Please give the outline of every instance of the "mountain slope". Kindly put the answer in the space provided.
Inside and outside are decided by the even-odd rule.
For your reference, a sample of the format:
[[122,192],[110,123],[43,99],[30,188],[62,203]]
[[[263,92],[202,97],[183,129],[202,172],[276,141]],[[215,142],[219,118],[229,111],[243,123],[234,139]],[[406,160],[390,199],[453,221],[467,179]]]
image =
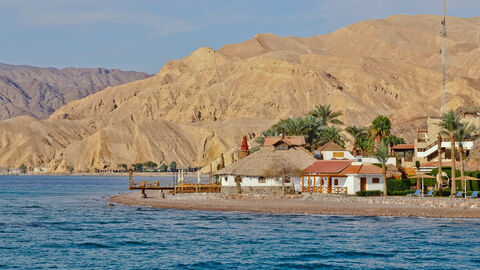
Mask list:
[[38,118],[46,118],[53,112],[70,101],[82,98],[110,86],[120,85],[124,83],[149,77],[150,75],[141,72],[125,71],[101,68],[95,69],[83,69],[67,68],[63,69],[47,68],[43,68],[28,66],[19,66],[0,64],[0,119],[6,119],[22,115],[26,115]]
[[[177,160],[183,166],[200,166],[237,147],[243,134],[256,134],[281,118],[301,115],[319,104],[329,104],[344,113],[343,121],[347,124],[365,125],[381,113],[390,117],[397,132],[409,139],[413,138],[417,126],[428,116],[438,115],[440,111],[441,86],[440,59],[440,16],[420,16],[394,16],[381,20],[374,20],[357,23],[327,35],[308,38],[282,37],[271,34],[261,34],[240,44],[228,45],[216,51],[208,48],[200,48],[184,59],[170,61],[153,77],[109,88],[82,99],[70,102],[52,114],[48,120],[24,122],[28,126],[42,126],[51,132],[44,134],[19,127],[8,144],[28,146],[28,140],[42,140],[45,149],[32,150],[28,155],[39,157],[34,166],[45,165],[54,170],[61,170],[65,161],[74,164],[76,169],[114,167],[118,164],[147,161],[166,162]],[[453,109],[461,105],[473,105],[480,99],[480,18],[449,18],[449,52],[447,106]],[[0,165],[17,164],[31,161],[26,157],[14,159],[0,159]],[[7,153],[6,146],[1,143],[0,153]],[[7,124],[0,122],[0,132]],[[77,125],[78,129],[64,127],[69,125]],[[72,130],[72,134],[63,134],[64,130]],[[65,141],[54,143],[57,138]],[[50,154],[41,158],[44,152]]]

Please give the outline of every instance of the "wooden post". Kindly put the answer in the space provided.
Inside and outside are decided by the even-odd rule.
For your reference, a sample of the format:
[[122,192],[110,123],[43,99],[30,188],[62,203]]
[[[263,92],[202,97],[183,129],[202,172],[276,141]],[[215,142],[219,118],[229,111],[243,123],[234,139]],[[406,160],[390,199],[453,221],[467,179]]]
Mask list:
[[129,184],[130,190],[133,186],[133,170],[131,167],[129,170]]

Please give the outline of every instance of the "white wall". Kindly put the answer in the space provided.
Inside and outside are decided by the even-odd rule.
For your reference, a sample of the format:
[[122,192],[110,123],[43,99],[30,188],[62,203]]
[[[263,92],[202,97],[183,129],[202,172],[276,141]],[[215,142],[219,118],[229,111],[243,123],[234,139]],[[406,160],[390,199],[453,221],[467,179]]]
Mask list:
[[[282,187],[282,178],[266,178],[264,183],[259,183],[258,181],[259,177],[242,176],[241,186],[248,187]],[[231,175],[226,176],[221,176],[221,186],[236,187],[235,176]],[[302,185],[302,181],[301,177],[291,177],[291,182],[284,185],[288,187],[293,186],[297,192],[301,192]]]
[[[343,159],[354,160],[355,158],[350,152],[346,151],[321,151],[322,156],[323,154],[323,159],[326,160],[339,159]],[[334,158],[333,155],[337,152],[343,152],[344,156],[343,158]]]
[[[358,156],[357,155],[356,160],[360,162],[360,159],[362,163],[380,163],[380,162],[377,158],[373,157],[366,157]],[[389,157],[387,160],[386,164],[388,165],[392,165],[396,166],[396,158],[394,157]]]

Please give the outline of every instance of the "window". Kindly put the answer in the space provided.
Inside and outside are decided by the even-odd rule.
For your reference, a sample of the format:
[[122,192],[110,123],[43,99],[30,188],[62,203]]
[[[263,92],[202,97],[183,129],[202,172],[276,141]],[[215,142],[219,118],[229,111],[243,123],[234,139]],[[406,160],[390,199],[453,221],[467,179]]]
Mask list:
[[258,179],[258,183],[266,183],[266,181],[265,177],[259,177]]
[[377,184],[380,183],[380,179],[378,178],[372,178],[372,182],[373,184]]
[[324,180],[325,179],[321,178],[321,186],[325,185],[324,184]]
[[228,178],[226,177],[225,177],[222,179],[226,182],[228,182]]
[[238,176],[235,177],[235,182],[241,183],[242,181],[242,177]]
[[335,179],[334,181],[334,185],[336,185],[337,187],[338,183],[338,179]]
[[290,177],[285,177],[285,183],[290,183]]

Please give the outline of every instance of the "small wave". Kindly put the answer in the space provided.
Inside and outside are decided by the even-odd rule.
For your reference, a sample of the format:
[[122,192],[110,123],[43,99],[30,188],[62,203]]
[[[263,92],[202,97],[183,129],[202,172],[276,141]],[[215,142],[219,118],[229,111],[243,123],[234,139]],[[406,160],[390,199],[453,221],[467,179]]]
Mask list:
[[43,207],[36,205],[28,205],[21,208],[30,209],[42,209]]
[[111,248],[111,246],[99,243],[89,242],[85,242],[83,243],[77,244],[78,247],[83,248]]
[[380,258],[387,257],[391,257],[391,255],[390,254],[380,253],[369,252],[361,251],[339,251],[341,252],[336,252],[334,253],[341,256],[352,257],[382,257]]

